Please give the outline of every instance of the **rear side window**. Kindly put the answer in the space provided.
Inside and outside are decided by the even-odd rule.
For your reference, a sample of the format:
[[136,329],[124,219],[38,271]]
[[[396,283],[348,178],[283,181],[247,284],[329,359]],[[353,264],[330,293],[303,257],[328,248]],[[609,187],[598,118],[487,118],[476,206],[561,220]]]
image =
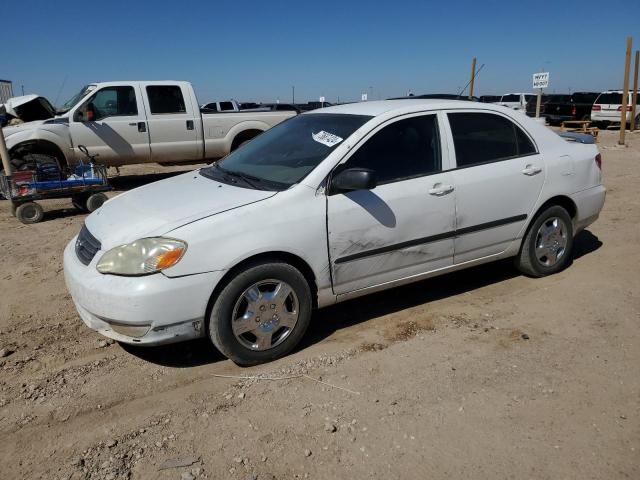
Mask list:
[[504,95],[502,98],[502,102],[520,102],[520,95],[512,94],[508,95]]
[[622,105],[622,93],[602,93],[595,102],[597,104],[609,104]]
[[488,113],[472,112],[448,113],[448,115],[454,142],[457,168],[466,167],[535,153],[535,148],[528,136],[516,125],[511,121],[501,116]]
[[436,116],[431,114],[397,121],[385,127],[372,136],[345,164],[345,168],[366,168],[374,170],[379,184],[388,183],[425,175],[441,171],[440,143]]
[[224,102],[220,102],[220,111],[227,111],[234,110],[234,107],[232,102],[226,101],[222,101]]
[[186,109],[183,95],[180,87],[172,85],[155,85],[153,86],[147,86],[146,88],[151,114],[161,114],[182,113],[186,113]]

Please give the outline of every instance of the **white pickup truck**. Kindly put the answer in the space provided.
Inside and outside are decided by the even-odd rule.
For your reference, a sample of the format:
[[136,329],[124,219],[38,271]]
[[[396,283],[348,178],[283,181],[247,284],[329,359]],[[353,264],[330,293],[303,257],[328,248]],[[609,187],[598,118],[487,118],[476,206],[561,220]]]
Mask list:
[[[83,87],[80,92],[63,105],[60,111],[39,112],[45,119],[2,128],[15,170],[28,168],[36,161],[56,161],[61,165],[73,165],[85,156],[77,148],[84,144],[92,154],[96,154],[100,163],[109,166],[151,162],[163,164],[195,163],[222,158],[241,144],[273,126],[295,115],[296,111],[251,111],[219,112],[201,111],[192,84],[182,81],[124,81],[96,83]],[[23,110],[27,111],[30,105],[23,105]]]

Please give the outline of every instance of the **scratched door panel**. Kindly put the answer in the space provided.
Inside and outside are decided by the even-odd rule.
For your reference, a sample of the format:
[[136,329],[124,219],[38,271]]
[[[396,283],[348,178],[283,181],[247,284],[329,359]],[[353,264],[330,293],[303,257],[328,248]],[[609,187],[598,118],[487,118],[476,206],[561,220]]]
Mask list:
[[427,272],[452,265],[453,261],[453,232],[455,228],[455,197],[453,193],[434,195],[429,193],[436,185],[452,185],[452,175],[446,172],[382,185],[372,190],[363,190],[328,196],[328,223],[329,245],[335,294],[342,294]]

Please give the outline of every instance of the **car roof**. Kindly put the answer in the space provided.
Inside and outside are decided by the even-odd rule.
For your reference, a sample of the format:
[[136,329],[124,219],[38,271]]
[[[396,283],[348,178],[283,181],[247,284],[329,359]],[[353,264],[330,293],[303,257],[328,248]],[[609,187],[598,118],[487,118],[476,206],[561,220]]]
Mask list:
[[322,113],[378,116],[393,111],[397,111],[400,113],[409,113],[413,111],[469,108],[503,110],[499,108],[488,107],[489,104],[482,104],[475,102],[460,100],[432,99],[401,99],[394,100],[369,101],[339,105],[318,109],[304,113],[305,115]]

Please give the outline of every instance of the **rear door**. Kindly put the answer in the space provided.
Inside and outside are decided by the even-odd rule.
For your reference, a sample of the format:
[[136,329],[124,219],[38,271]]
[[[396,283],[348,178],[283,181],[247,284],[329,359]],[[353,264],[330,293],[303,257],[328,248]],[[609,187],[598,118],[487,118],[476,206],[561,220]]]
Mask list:
[[327,226],[334,291],[338,295],[402,279],[449,266],[453,264],[453,249],[455,198],[451,173],[442,171],[443,159],[447,163],[448,157],[443,152],[437,114],[420,114],[393,121],[377,128],[366,138],[364,143],[335,171],[356,167],[372,169],[376,172],[378,184],[374,189],[331,194],[327,198]]
[[147,120],[151,150],[151,162],[177,162],[198,160],[202,158],[203,143],[200,134],[200,111],[192,105],[189,88],[183,84],[147,84],[143,83],[141,86],[147,114]]
[[451,149],[455,151],[455,169],[451,171],[456,191],[456,231],[454,260],[456,264],[501,253],[516,239],[532,213],[543,186],[545,175],[545,165],[530,136],[510,118],[496,112],[460,111],[451,111],[447,113]]
[[79,152],[78,145],[85,145],[92,154],[98,155],[97,161],[105,164],[118,165],[129,163],[137,163],[150,161],[149,135],[146,126],[145,110],[140,92],[137,85],[124,83],[120,85],[105,86],[97,90],[81,105],[70,113],[69,129],[76,158],[84,158],[83,154]]

